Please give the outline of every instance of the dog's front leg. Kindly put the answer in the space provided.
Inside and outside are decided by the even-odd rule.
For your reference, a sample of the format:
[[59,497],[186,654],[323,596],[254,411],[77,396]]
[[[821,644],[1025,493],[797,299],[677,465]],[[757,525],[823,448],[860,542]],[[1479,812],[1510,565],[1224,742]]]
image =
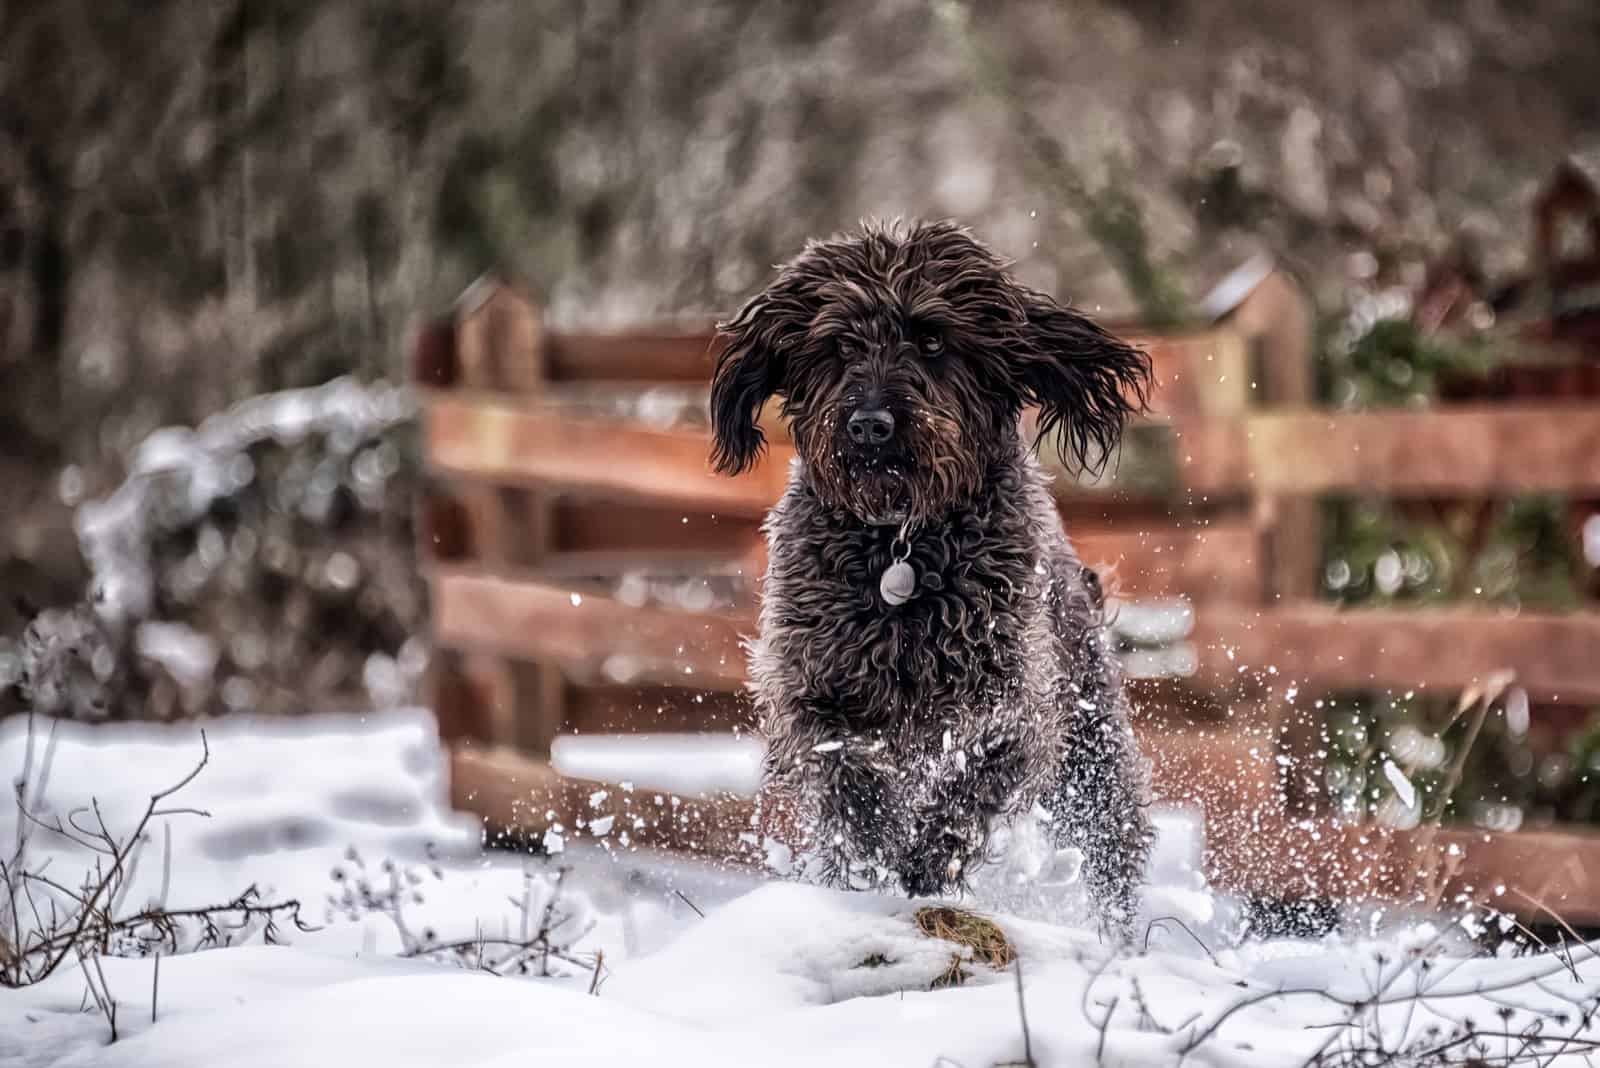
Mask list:
[[1048,806],[1055,814],[1062,843],[1077,848],[1083,856],[1082,876],[1087,894],[1107,932],[1122,943],[1130,941],[1138,908],[1138,889],[1143,880],[1153,837],[1147,806],[1147,772],[1116,690],[1102,688],[1072,696],[1071,755],[1063,763]]
[[895,869],[905,836],[899,786],[902,773],[890,760],[885,740],[869,733],[858,733],[831,726],[788,738],[785,746],[769,749],[767,774],[770,780],[785,780],[800,787],[796,792],[805,799],[808,835],[823,859],[829,880],[850,884],[877,881],[876,869]]
[[919,794],[912,821],[912,838],[899,871],[904,889],[913,896],[938,895],[962,884],[973,860],[983,854],[991,822],[1008,810],[1035,761],[1026,739],[1031,733],[1019,722],[996,719],[985,723],[964,738],[947,737],[944,751],[934,760],[934,770]]
[[832,859],[832,867],[839,880],[853,885],[878,882],[880,872],[898,867],[900,851],[904,846],[904,823],[899,787],[902,771],[890,763],[883,739],[853,734],[826,744],[818,754],[819,843]]

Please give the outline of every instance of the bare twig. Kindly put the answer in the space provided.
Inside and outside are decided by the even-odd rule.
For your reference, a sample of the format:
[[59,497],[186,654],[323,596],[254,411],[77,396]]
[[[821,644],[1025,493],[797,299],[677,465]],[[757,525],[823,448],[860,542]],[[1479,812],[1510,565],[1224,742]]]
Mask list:
[[1191,928],[1176,916],[1163,916],[1154,918],[1148,923],[1144,943],[1144,950],[1148,953],[1151,934],[1158,926],[1169,922],[1177,924],[1194,942],[1203,951],[1214,966],[1221,967],[1215,956],[1212,952]]
[[[161,896],[149,906],[130,913],[122,908],[136,880],[142,848],[148,841],[151,823],[158,816],[205,813],[198,809],[165,804],[195,779],[209,762],[209,744],[202,730],[202,754],[191,769],[174,783],[153,793],[130,834],[120,837],[112,831],[97,799],[60,817],[46,819],[33,810],[54,743],[47,742],[44,769],[32,790],[18,790],[19,823],[31,829],[44,829],[96,854],[94,865],[76,888],[48,875],[49,861],[30,869],[23,834],[23,853],[1,864],[13,944],[0,958],[0,986],[18,987],[44,981],[67,960],[75,958],[115,1032],[115,1005],[104,983],[99,956],[116,952],[165,955],[193,948],[185,932],[198,927],[197,946],[224,945],[253,935],[258,927],[266,942],[277,941],[285,922],[304,932],[315,929],[301,919],[298,901],[265,902],[254,885],[230,900],[202,907],[174,910],[165,906],[171,879],[171,827],[165,823]],[[152,1016],[158,981],[158,964],[153,980]],[[23,923],[24,906],[32,920],[31,928]]]
[[1015,963],[1015,985],[1017,997],[1019,1019],[1023,1037],[1024,1053],[1024,1064],[1029,1068],[1036,1068],[1036,1063],[1033,1057],[1031,1043],[1031,1033],[1028,1025],[1024,992],[1022,960],[1018,959]]
[[345,854],[355,867],[354,877],[342,869],[334,871],[335,879],[345,887],[337,896],[330,896],[330,905],[351,917],[375,913],[385,915],[394,922],[402,942],[401,957],[456,963],[495,975],[528,974],[549,975],[552,959],[596,974],[594,982],[599,983],[597,962],[573,951],[571,947],[590,932],[592,923],[577,931],[568,930],[573,917],[560,910],[566,868],[558,869],[540,901],[533,871],[526,871],[523,894],[508,899],[520,916],[515,932],[506,923],[500,936],[487,935],[479,926],[470,937],[442,941],[430,927],[416,933],[405,917],[406,902],[421,902],[421,894],[405,885],[420,877],[385,860],[384,868],[391,878],[387,890],[376,890],[365,876],[366,868],[353,849]]
[[673,888],[672,893],[681,900],[693,911],[701,918],[705,918],[705,913],[679,889]]
[[1473,686],[1463,693],[1451,718],[1439,732],[1440,736],[1453,725],[1468,708],[1476,704],[1476,713],[1437,794],[1437,806],[1431,818],[1436,822],[1440,820],[1461,780],[1466,761],[1476,741],[1490,709],[1515,679],[1512,672],[1499,672],[1491,675],[1481,688]]
[[[86,955],[82,946],[74,945],[73,949],[78,959],[88,992],[95,1004],[107,1021],[110,1032],[110,1042],[115,1043],[118,1039],[115,1002],[110,993],[101,967],[99,954]],[[90,972],[90,963],[94,964],[94,976]]]

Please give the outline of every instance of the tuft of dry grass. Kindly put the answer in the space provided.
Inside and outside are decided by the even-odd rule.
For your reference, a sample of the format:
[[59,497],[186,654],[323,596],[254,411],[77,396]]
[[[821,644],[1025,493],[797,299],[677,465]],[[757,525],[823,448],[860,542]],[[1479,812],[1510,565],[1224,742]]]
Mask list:
[[1016,951],[1002,929],[991,920],[974,912],[947,906],[929,906],[918,909],[913,918],[918,930],[926,936],[950,942],[970,952],[953,954],[949,967],[931,983],[933,990],[962,984],[971,976],[964,966],[971,961],[982,962],[996,969],[1005,968],[1016,960]]

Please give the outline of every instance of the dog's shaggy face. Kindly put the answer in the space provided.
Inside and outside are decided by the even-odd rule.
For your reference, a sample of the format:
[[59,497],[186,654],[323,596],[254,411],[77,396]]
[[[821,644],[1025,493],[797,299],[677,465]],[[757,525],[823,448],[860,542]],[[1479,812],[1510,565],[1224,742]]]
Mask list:
[[768,397],[780,395],[797,449],[820,496],[868,522],[938,517],[975,494],[995,458],[1014,453],[1017,421],[1024,404],[1038,404],[1041,439],[1055,432],[1063,457],[1093,467],[1114,446],[1126,417],[1143,399],[1149,373],[1147,358],[1079,314],[1012,280],[997,256],[956,225],[935,222],[908,228],[869,226],[857,234],[811,244],[781,270],[775,281],[720,328],[727,342],[712,385],[716,469],[735,474],[754,463],[765,443],[755,418]]

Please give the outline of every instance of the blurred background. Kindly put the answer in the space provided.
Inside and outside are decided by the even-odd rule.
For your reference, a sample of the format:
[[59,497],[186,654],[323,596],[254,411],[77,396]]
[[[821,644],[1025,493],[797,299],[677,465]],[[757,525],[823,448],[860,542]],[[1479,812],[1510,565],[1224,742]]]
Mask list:
[[[429,661],[429,608],[412,517],[424,474],[410,356],[417,333],[485,270],[522,283],[551,331],[599,331],[726,314],[804,241],[872,216],[957,217],[1014,261],[1020,277],[1111,321],[1160,331],[1214,318],[1219,284],[1279,270],[1303,295],[1315,401],[1341,409],[1408,408],[1520,389],[1503,365],[1530,343],[1561,342],[1561,368],[1537,387],[1569,399],[1595,396],[1600,336],[1578,305],[1560,306],[1541,247],[1594,257],[1600,6],[1589,0],[1416,0],[1310,7],[1296,0],[1072,2],[550,2],[546,0],[149,0],[134,6],[55,0],[0,6],[0,588],[0,706],[89,719],[161,719],[389,706],[418,700]],[[1480,603],[1502,611],[1568,612],[1594,602],[1600,523],[1581,498],[1518,492],[1437,507],[1343,493],[1320,502],[1316,597],[1341,604]],[[1598,819],[1589,706],[1569,702],[1554,735],[1526,729],[1526,711],[1485,725],[1453,819]],[[1403,751],[1444,779],[1453,759],[1422,744],[1446,728],[1455,700],[1364,690],[1330,698],[1328,795],[1360,808],[1391,796],[1376,763]],[[1544,211],[1572,199],[1575,225]]]

